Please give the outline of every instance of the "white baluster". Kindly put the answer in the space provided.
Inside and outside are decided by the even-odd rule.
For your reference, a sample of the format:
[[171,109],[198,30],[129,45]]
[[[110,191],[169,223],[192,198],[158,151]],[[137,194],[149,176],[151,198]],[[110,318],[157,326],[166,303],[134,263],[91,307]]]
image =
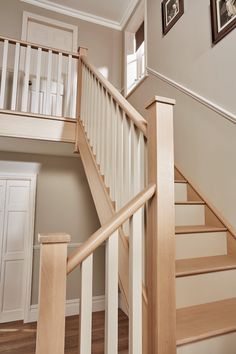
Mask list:
[[105,116],[104,118],[105,106],[104,102],[105,96],[104,89],[102,85],[101,84],[100,99],[100,128],[99,126],[100,131],[100,135],[99,152],[99,159],[100,171],[101,175],[104,175],[104,151],[105,145],[104,141],[105,137]]
[[142,211],[140,208],[130,219],[130,228],[129,251],[129,354],[142,354],[142,255]]
[[5,96],[6,80],[7,74],[7,67],[8,51],[8,47],[9,45],[8,40],[4,40],[3,56],[2,65],[2,73],[1,82],[0,99],[0,109],[2,109],[4,108]]
[[81,118],[84,126],[85,131],[86,129],[87,115],[88,109],[87,111],[88,105],[88,86],[88,74],[85,66],[82,63],[82,74],[84,78],[84,81],[82,89],[83,96],[83,114]]
[[118,239],[119,235],[117,230],[106,242],[106,293],[105,298],[106,302],[105,315],[105,354],[118,354]]
[[73,84],[71,106],[72,112],[71,114],[72,118],[76,118],[76,110],[77,94],[77,90],[78,72],[78,61],[77,59],[73,59],[72,62],[72,86]]
[[117,210],[119,210],[122,206],[123,197],[122,195],[124,182],[123,181],[123,168],[124,154],[123,147],[124,149],[123,134],[123,113],[119,107],[118,109],[117,126],[116,131],[117,129],[117,179],[117,196],[116,194],[117,202]]
[[56,103],[56,116],[61,116],[62,114],[61,108],[62,108],[61,102],[61,98],[60,91],[61,85],[62,67],[62,53],[59,53],[58,58],[57,76],[57,86]]
[[131,170],[131,130],[130,123],[124,112],[123,113],[123,138],[124,146],[123,151],[124,157],[123,161],[124,165],[124,170],[123,174],[124,178],[123,183],[123,205],[127,203],[129,201],[130,197],[130,190]]
[[41,67],[42,49],[40,48],[38,48],[37,57],[37,63],[36,76],[36,80],[35,97],[34,108],[33,112],[35,113],[39,113],[39,95],[40,87],[41,71]]
[[139,130],[135,128],[134,124],[131,121],[131,177],[130,184],[131,196],[133,197],[141,191],[141,149],[140,134]]
[[111,187],[111,183],[110,185],[111,179],[111,97],[107,91],[106,94],[106,129],[105,146],[106,144],[105,151],[105,172],[104,170],[105,183],[107,187]]
[[24,74],[23,92],[22,97],[22,112],[26,112],[28,108],[28,100],[29,82],[30,69],[31,59],[31,47],[32,46],[28,45],[26,51],[25,67]]
[[46,92],[46,103],[44,106],[44,114],[49,115],[51,115],[51,84],[52,66],[52,52],[53,51],[49,50],[48,55],[47,71],[47,75]]
[[11,105],[11,110],[16,110],[17,91],[18,79],[19,67],[20,49],[20,44],[18,43],[16,43],[15,50],[15,58],[14,65],[13,82],[12,94]]
[[116,165],[117,156],[116,145],[116,140],[117,136],[116,131],[117,111],[118,106],[114,100],[112,98],[111,103],[111,118],[110,116],[111,122],[111,133],[110,131],[111,137],[111,164],[110,168],[111,172],[111,197],[113,201],[116,201],[116,188],[117,190],[116,181],[116,172],[117,174]]
[[72,94],[71,90],[72,86],[71,77],[72,79],[72,55],[69,55],[68,59],[67,76],[66,94],[65,105],[64,112],[64,116],[67,117],[72,117],[72,102],[71,98]]
[[92,255],[82,262],[81,269],[81,284],[80,307],[80,341],[79,345],[80,349],[79,354],[91,354],[92,334],[92,290],[93,268],[93,255]]

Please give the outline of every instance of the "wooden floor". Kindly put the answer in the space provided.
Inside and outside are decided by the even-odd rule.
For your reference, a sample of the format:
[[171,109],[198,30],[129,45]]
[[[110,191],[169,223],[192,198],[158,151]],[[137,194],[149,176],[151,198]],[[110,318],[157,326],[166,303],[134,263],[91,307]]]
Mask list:
[[[36,328],[36,323],[30,324],[24,324],[21,322],[14,322],[6,324],[0,324],[0,354],[35,354]],[[98,312],[93,314],[92,347],[92,354],[104,354],[104,312]],[[66,324],[66,345],[65,354],[78,354],[78,335],[79,317],[77,316],[67,317]],[[128,346],[128,320],[126,315],[121,311],[119,311],[119,350],[120,354],[126,354]]]

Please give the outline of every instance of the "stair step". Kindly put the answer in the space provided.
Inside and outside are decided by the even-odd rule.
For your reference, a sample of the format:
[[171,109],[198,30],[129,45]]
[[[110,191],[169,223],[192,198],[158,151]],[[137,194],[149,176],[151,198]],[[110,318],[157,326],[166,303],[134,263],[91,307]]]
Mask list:
[[175,206],[175,225],[178,226],[203,225],[205,225],[205,205],[201,203],[195,202],[186,203],[180,202],[182,203],[177,203]]
[[226,230],[222,232],[208,232],[192,233],[184,234],[186,233],[176,235],[176,260],[190,259],[203,257],[207,257],[218,256],[227,254],[227,235]]
[[188,184],[181,182],[183,183],[175,183],[175,201],[186,201],[188,200],[187,185]]
[[227,255],[220,255],[222,256],[205,257],[189,259],[179,260],[176,261],[176,277],[180,277],[214,272],[226,270],[236,269],[236,259],[235,257],[231,257]]
[[177,179],[175,179],[175,183],[183,183],[187,184],[188,183],[187,180]]
[[174,203],[176,204],[174,205],[205,205],[205,202],[203,201],[178,201]]
[[[196,306],[189,307],[177,310],[177,346],[186,344],[224,334],[229,333],[236,330],[236,298],[204,304]],[[222,350],[222,353],[228,354],[227,353]]]
[[227,228],[221,227],[216,227],[204,225],[193,225],[188,226],[188,225],[186,226],[176,226],[175,231],[176,234],[186,234],[201,233],[218,232],[222,232],[227,231]]

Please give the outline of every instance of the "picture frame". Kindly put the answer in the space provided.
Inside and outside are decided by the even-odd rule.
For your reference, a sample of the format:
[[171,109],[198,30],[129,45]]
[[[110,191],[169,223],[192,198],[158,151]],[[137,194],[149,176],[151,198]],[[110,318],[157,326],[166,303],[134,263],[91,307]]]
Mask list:
[[163,0],[162,5],[162,15],[163,31],[163,35],[166,35],[169,31],[175,24],[180,18],[184,13],[184,0]]
[[211,0],[211,11],[212,33],[212,38],[213,44],[217,43],[228,34],[235,28],[236,28],[236,0]]

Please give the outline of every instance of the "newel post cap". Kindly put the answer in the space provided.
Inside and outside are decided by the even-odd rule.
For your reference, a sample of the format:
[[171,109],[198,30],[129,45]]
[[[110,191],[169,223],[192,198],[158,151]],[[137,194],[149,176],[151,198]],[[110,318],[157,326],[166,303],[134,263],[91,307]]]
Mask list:
[[78,48],[78,52],[79,56],[87,56],[88,52],[88,48],[84,47],[79,46],[81,47]]
[[71,240],[71,236],[65,233],[50,233],[48,234],[39,234],[38,237],[38,242],[41,244],[48,244],[65,243],[69,243]]
[[146,109],[149,109],[153,104],[158,103],[162,103],[171,105],[175,105],[176,104],[176,100],[174,99],[169,98],[165,97],[158,96],[154,96],[154,97],[151,101],[150,100],[146,106]]

